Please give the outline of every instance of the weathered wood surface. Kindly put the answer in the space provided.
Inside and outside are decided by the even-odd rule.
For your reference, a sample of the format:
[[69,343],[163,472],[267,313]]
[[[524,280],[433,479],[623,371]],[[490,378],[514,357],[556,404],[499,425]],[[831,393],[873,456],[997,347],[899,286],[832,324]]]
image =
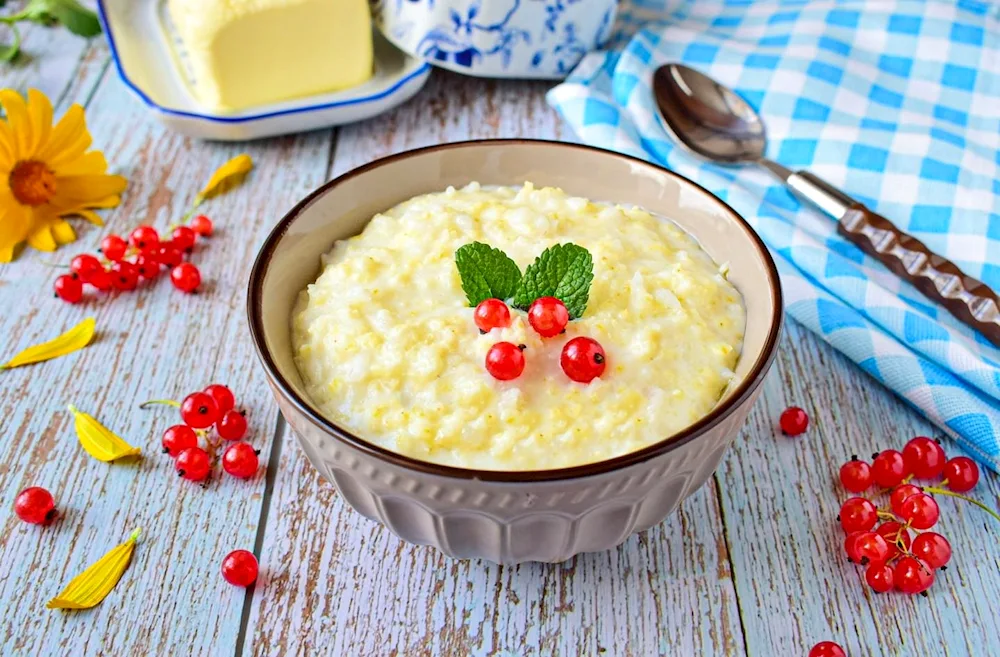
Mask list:
[[[42,263],[94,248],[102,230],[78,224],[81,241],[51,257],[28,252],[13,266],[0,267],[0,353],[6,354],[51,335],[88,314],[98,318],[99,342],[72,357],[0,374],[0,493],[7,506],[22,487],[37,484],[53,489],[64,517],[50,528],[27,527],[8,512],[0,522],[0,654],[423,655],[803,655],[818,640],[835,639],[856,655],[999,655],[1000,561],[996,525],[980,512],[943,499],[941,529],[953,542],[956,561],[926,599],[869,595],[857,570],[839,557],[842,534],[834,521],[843,494],[836,482],[836,467],[851,453],[866,454],[933,430],[922,419],[811,335],[791,325],[762,400],[713,482],[685,501],[677,515],[612,552],[580,556],[562,565],[508,567],[450,560],[430,549],[411,546],[349,510],[308,463],[277,413],[250,347],[243,312],[245,278],[257,247],[271,224],[299,198],[327,178],[381,155],[442,141],[495,136],[573,139],[543,100],[544,83],[482,81],[437,73],[413,102],[360,126],[232,146],[197,142],[166,132],[128,94],[108,65],[106,47],[55,32],[27,28],[25,43],[33,58],[0,74],[2,86],[42,88],[64,109],[72,102],[85,103],[95,143],[131,181],[122,206],[107,214],[109,229],[123,231],[145,220],[163,226],[180,214],[212,168],[236,152],[248,151],[258,163],[253,185],[207,208],[223,229],[195,258],[208,282],[204,294],[187,298],[164,281],[131,294],[70,308],[47,294],[55,272]],[[180,395],[216,379],[231,384],[252,413],[253,439],[269,469],[251,483],[222,478],[204,490],[174,477],[168,460],[157,453],[159,435],[175,415],[135,409],[143,398]],[[141,524],[146,531],[129,571],[104,604],[89,612],[67,613],[44,610],[44,603],[72,576]],[[78,446],[64,405],[75,402],[148,451],[138,465],[107,465],[88,458]],[[255,547],[261,557],[262,579],[248,593],[226,586],[217,573],[220,558],[233,547]],[[809,408],[815,425],[805,437],[793,441],[774,434],[774,419],[789,402]],[[987,476],[976,496],[996,504],[1000,490],[996,477]]]

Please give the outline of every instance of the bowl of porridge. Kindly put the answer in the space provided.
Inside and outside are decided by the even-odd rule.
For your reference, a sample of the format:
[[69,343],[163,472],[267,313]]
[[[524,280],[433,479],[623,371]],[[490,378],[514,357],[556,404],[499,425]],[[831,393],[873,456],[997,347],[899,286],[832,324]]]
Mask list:
[[662,520],[710,477],[743,424],[774,356],[781,325],[781,293],[774,264],[758,237],[734,211],[698,185],[657,166],[611,152],[570,144],[524,140],[493,140],[439,145],[383,158],[337,178],[310,195],[281,220],[263,245],[251,275],[248,306],[251,333],[279,405],[309,459],[355,509],[412,543],[435,546],[451,556],[508,563],[564,560],[581,552],[609,549]]

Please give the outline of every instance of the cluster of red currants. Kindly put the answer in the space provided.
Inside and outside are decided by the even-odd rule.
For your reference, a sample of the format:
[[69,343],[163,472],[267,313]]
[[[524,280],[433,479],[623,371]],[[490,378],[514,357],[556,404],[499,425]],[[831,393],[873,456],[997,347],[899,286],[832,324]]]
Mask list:
[[[840,481],[849,492],[862,493],[877,485],[880,494],[888,493],[888,506],[879,507],[870,499],[861,496],[851,497],[842,504],[838,520],[847,535],[844,546],[850,561],[864,566],[866,583],[878,593],[895,589],[904,593],[924,595],[934,581],[936,571],[943,570],[951,557],[951,547],[945,536],[929,530],[937,523],[941,510],[932,493],[970,499],[960,494],[972,489],[979,480],[979,469],[973,460],[962,456],[948,459],[939,442],[926,437],[915,437],[905,444],[902,452],[890,449],[873,455],[871,464],[854,457],[840,467]],[[942,478],[937,487],[913,485],[912,480],[932,480]]]
[[159,277],[163,270],[169,270],[170,280],[176,288],[187,293],[193,293],[201,283],[200,269],[184,259],[192,250],[198,238],[211,236],[214,224],[205,215],[198,215],[187,225],[178,226],[172,231],[170,239],[164,240],[152,226],[144,225],[133,230],[127,239],[115,234],[104,237],[99,250],[103,258],[90,254],[79,254],[70,263],[71,273],[59,276],[54,283],[55,296],[69,303],[77,303],[83,299],[85,283],[101,292],[135,290],[141,280],[150,281]]
[[[576,382],[587,383],[602,375],[606,366],[606,355],[599,342],[587,337],[577,337],[568,341],[563,347],[560,359],[561,368],[568,377]],[[570,318],[565,303],[554,297],[540,297],[532,303],[527,313],[529,323],[540,336],[547,338],[564,333]],[[520,376],[525,366],[524,345],[515,345],[509,342],[501,341],[491,346],[486,355],[485,368],[497,380],[511,380]],[[504,302],[498,299],[488,299],[478,304],[474,312],[474,320],[481,333],[485,334],[495,328],[505,328],[511,325],[510,310]]]
[[[218,446],[211,438],[208,431],[213,425],[220,440],[233,442],[224,451],[221,459],[223,468],[228,474],[240,478],[249,478],[255,475],[259,467],[258,451],[246,442],[240,442],[247,433],[247,421],[244,413],[235,409],[235,397],[228,387],[214,383],[201,391],[190,394],[180,403],[180,412],[183,423],[169,427],[164,433],[162,439],[163,451],[175,459],[175,468],[179,476],[194,482],[204,481],[209,475],[212,467],[212,455]],[[199,435],[203,437],[209,449],[202,447],[199,442]]]

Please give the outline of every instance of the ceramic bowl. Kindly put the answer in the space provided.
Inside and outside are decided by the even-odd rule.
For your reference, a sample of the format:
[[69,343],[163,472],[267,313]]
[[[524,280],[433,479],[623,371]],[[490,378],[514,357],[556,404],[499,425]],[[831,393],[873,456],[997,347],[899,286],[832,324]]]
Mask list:
[[371,5],[375,23],[385,36],[403,50],[432,64],[474,76],[558,79],[564,77],[588,51],[599,48],[610,35],[619,0],[372,0]]
[[[457,558],[483,558],[496,562],[563,561],[581,552],[611,549],[633,534],[660,522],[712,475],[728,447],[739,433],[775,355],[782,322],[782,301],[776,268],[762,241],[736,212],[700,186],[666,169],[623,155],[579,145],[529,140],[491,140],[438,145],[390,156],[348,172],[312,193],[282,218],[263,244],[250,276],[248,302],[249,323],[255,345],[279,405],[310,461],[358,512],[381,523],[407,542],[431,545]],[[320,258],[337,240],[358,234],[373,215],[417,195],[474,182],[497,185],[549,185],[596,200],[636,205],[671,219],[693,235],[716,261],[730,263],[729,278],[743,295],[747,313],[745,342],[733,382],[714,410],[692,426],[644,449],[609,460],[565,469],[515,472],[462,469],[419,461],[381,448],[325,419],[310,401],[294,362],[290,337],[292,309],[298,294],[320,274]]]

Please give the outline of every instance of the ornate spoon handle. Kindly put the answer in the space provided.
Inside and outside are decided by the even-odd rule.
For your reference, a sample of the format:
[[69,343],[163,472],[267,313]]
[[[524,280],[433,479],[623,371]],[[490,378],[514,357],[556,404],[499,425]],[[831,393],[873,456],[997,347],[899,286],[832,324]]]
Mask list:
[[838,219],[838,231],[865,252],[877,259],[897,275],[913,284],[927,297],[945,307],[953,316],[978,331],[992,343],[1000,348],[1000,300],[992,289],[984,283],[963,273],[953,262],[934,253],[920,241],[899,229],[886,218],[873,212],[865,206],[808,172],[795,172],[785,177],[786,183],[795,191]]

